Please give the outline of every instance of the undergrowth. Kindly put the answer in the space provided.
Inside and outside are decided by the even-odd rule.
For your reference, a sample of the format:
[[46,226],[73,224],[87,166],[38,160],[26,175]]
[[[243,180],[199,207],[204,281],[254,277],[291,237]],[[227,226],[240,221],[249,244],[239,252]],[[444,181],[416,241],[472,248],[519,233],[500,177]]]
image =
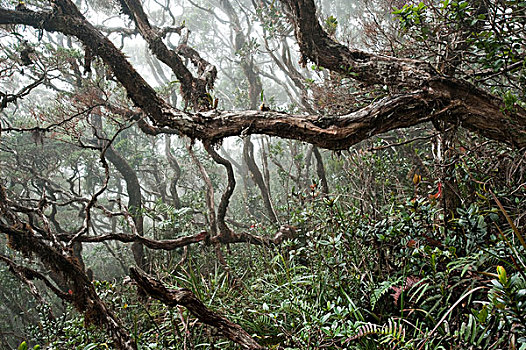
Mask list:
[[[458,210],[457,216],[450,223],[447,234],[437,220],[439,208],[427,199],[418,199],[393,206],[384,220],[374,223],[356,213],[350,206],[330,198],[314,198],[296,214],[294,223],[301,234],[278,247],[238,246],[223,251],[229,270],[218,264],[214,251],[204,246],[192,248],[188,260],[174,271],[159,271],[166,284],[175,288],[189,288],[210,307],[238,323],[263,344],[272,349],[492,349],[510,348],[526,349],[525,325],[526,309],[525,249],[521,234],[502,219],[507,215],[497,207],[490,210],[473,206]],[[99,281],[96,285],[102,297],[117,311],[142,349],[236,348],[222,339],[216,330],[199,323],[183,308],[166,309],[155,301],[138,299],[133,286]],[[68,348],[103,349],[112,347],[101,332],[83,326],[82,316],[70,315],[52,326],[41,317],[41,327],[34,332],[36,342],[51,344],[50,348],[59,349]]]

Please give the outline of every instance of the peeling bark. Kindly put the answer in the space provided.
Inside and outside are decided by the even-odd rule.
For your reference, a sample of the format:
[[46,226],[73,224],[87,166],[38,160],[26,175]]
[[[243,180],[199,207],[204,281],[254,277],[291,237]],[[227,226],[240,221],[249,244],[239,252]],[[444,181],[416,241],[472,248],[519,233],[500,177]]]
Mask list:
[[165,131],[176,131],[191,138],[196,138],[213,143],[229,136],[253,134],[264,134],[308,142],[323,148],[342,150],[372,136],[395,129],[408,127],[432,120],[441,119],[460,125],[486,137],[518,147],[526,147],[526,111],[518,106],[507,112],[503,100],[467,82],[450,77],[437,75],[425,62],[378,55],[350,49],[335,42],[324,33],[315,17],[315,9],[313,0],[283,1],[289,8],[302,54],[319,65],[370,84],[385,84],[408,90],[381,99],[355,112],[341,116],[322,117],[311,115],[292,115],[284,113],[247,111],[237,112],[223,112],[215,110],[207,112],[186,113],[175,109],[159,97],[151,86],[138,74],[120,51],[92,25],[86,20],[69,0],[60,0],[62,10],[50,12],[16,11],[0,8],[0,24],[23,24],[50,31],[56,31],[76,37],[106,63],[126,90],[130,99],[148,115],[154,125]]

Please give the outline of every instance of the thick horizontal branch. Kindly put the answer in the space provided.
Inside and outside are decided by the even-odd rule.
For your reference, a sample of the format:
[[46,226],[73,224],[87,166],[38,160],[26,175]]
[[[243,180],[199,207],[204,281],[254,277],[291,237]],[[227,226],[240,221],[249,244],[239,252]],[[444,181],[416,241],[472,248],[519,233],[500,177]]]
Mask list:
[[451,123],[460,125],[484,136],[519,147],[526,147],[526,112],[518,106],[506,106],[501,99],[466,82],[447,77],[437,76],[426,68],[426,64],[411,60],[406,60],[354,51],[340,45],[330,59],[325,58],[333,45],[318,24],[308,28],[302,27],[312,15],[307,10],[312,4],[312,0],[302,0],[297,2],[287,1],[298,23],[297,33],[298,41],[305,55],[312,50],[320,52],[308,57],[329,69],[339,71],[341,67],[362,67],[352,75],[357,79],[370,83],[386,83],[411,87],[414,91],[384,98],[348,115],[323,117],[318,116],[292,115],[272,111],[268,112],[248,111],[232,112],[215,110],[195,114],[183,112],[172,107],[159,97],[154,90],[134,69],[124,56],[113,44],[78,13],[70,15],[59,12],[12,11],[0,8],[0,24],[24,24],[77,37],[107,64],[128,93],[128,97],[147,114],[153,123],[152,130],[177,132],[183,135],[212,143],[229,136],[253,134],[264,134],[308,142],[320,147],[336,150],[345,149],[367,138],[391,130],[408,127],[439,118]]
[[[158,250],[171,250],[189,245],[195,243],[205,240],[206,232],[202,232],[193,236],[188,236],[175,239],[163,240],[154,240],[142,236],[120,233],[111,234],[96,236],[85,236],[79,237],[78,242],[89,243],[97,243],[107,241],[118,241],[124,243],[141,243],[148,248]],[[59,236],[59,239],[63,241],[68,241],[71,239],[71,235],[64,234]]]
[[232,322],[215,312],[210,310],[188,289],[180,289],[176,290],[167,288],[159,281],[148,275],[141,270],[132,267],[130,270],[131,277],[135,280],[138,286],[148,295],[156,299],[169,306],[174,306],[181,305],[185,307],[196,317],[202,322],[217,328],[224,336],[240,345],[245,349],[264,349],[251,336],[238,325]]
[[317,65],[350,77],[367,84],[381,84],[397,89],[404,88],[415,89],[419,88],[432,92],[436,100],[447,100],[446,105],[456,106],[459,108],[448,108],[447,113],[443,113],[439,116],[451,123],[459,124],[484,136],[520,147],[526,147],[526,111],[517,105],[511,106],[506,105],[503,100],[484,91],[465,81],[460,81],[452,77],[442,76],[427,62],[416,60],[386,56],[349,48],[335,41],[323,30],[316,15],[316,6],[314,0],[280,0],[289,13],[288,17],[294,26],[295,34],[302,56],[303,64],[309,60]]
[[[83,243],[97,243],[109,241],[117,241],[123,243],[140,243],[148,248],[156,250],[164,250],[168,251],[204,241],[210,233],[203,231],[196,235],[181,237],[176,239],[156,240],[137,235],[121,233],[117,233],[94,236],[79,236],[76,241]],[[229,235],[216,235],[210,239],[210,243],[249,243],[259,245],[280,244],[283,240],[292,238],[296,236],[296,231],[294,227],[286,225],[282,225],[277,231],[273,237],[255,235],[244,231],[240,232],[233,232]],[[25,235],[26,231],[7,226],[0,223],[0,233],[21,237]],[[68,242],[73,238],[73,234],[60,234],[56,237],[63,242]],[[39,236],[37,239],[48,240],[48,237]]]
[[347,148],[374,135],[395,129],[407,127],[430,120],[435,109],[433,102],[425,92],[397,96],[383,99],[360,110],[344,116],[327,117],[299,115],[293,115],[281,112],[271,111],[267,112],[255,111],[214,111],[194,115],[192,122],[193,128],[192,132],[194,137],[214,142],[229,136],[253,134],[264,134],[308,142],[323,148],[338,150]]

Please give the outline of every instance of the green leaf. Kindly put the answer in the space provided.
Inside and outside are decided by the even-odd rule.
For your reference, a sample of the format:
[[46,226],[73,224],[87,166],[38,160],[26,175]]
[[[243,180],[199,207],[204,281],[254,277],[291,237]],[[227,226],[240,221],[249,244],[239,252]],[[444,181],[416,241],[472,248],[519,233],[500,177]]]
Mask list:
[[499,279],[500,282],[503,286],[506,285],[508,280],[507,277],[506,271],[504,267],[499,265],[498,267],[497,265],[497,272]]

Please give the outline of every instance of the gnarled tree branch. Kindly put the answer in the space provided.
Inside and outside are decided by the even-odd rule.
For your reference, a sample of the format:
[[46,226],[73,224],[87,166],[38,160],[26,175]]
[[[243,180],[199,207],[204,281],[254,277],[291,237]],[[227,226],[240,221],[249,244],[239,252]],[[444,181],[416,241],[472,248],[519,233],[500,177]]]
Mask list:
[[[240,112],[223,112],[215,110],[202,113],[188,113],[177,110],[160,98],[153,89],[134,69],[121,52],[77,11],[48,12],[16,11],[0,8],[0,24],[22,24],[75,36],[86,46],[90,47],[112,70],[119,81],[125,88],[130,99],[146,113],[156,126],[176,131],[191,138],[195,138],[210,142],[215,142],[229,136],[245,134],[264,134],[305,141],[323,148],[334,149],[345,149],[367,138],[390,130],[412,126],[427,121],[440,118],[456,123],[487,137],[519,147],[526,147],[526,111],[515,105],[513,109],[506,108],[502,100],[467,82],[448,77],[441,76],[429,69],[427,64],[418,61],[375,55],[349,49],[330,40],[317,24],[303,27],[313,15],[313,0],[304,0],[296,2],[287,1],[296,25],[296,36],[303,54],[319,64],[336,71],[349,70],[354,78],[373,84],[382,83],[413,89],[413,92],[403,92],[384,98],[348,115],[327,117],[291,115],[285,113],[248,111]],[[322,53],[330,56],[322,59]],[[69,4],[69,0],[60,0]]]
[[169,306],[174,306],[181,305],[185,307],[202,322],[215,327],[229,339],[235,342],[245,349],[264,349],[251,336],[238,325],[232,322],[215,312],[210,310],[188,289],[183,289],[175,290],[166,288],[162,283],[137,268],[131,268],[130,271],[131,276],[145,293],[153,298],[157,299]]

